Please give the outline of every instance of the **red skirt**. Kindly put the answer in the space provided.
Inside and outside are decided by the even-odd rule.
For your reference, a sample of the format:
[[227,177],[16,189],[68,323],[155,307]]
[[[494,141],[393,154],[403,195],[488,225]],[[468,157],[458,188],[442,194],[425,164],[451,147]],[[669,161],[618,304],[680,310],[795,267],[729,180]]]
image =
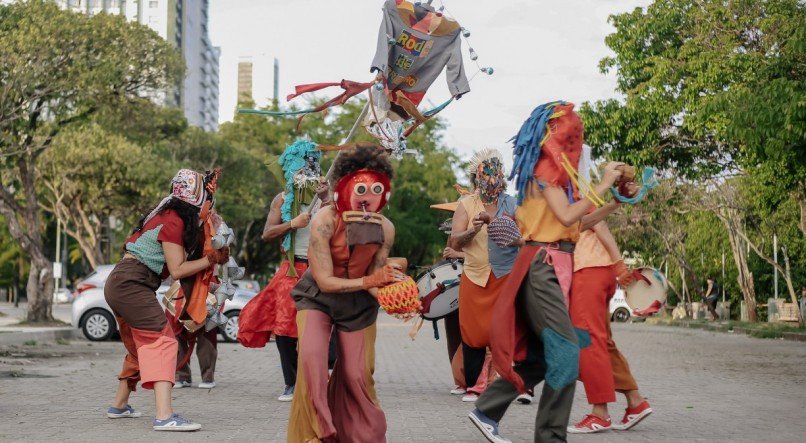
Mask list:
[[287,275],[290,265],[288,261],[283,261],[280,267],[272,279],[264,289],[244,306],[239,316],[238,340],[243,346],[256,348],[265,346],[272,334],[280,336],[297,337],[296,314],[297,313],[294,301],[291,297],[291,291],[307,268],[307,263],[295,262],[295,267],[298,277],[292,277]]

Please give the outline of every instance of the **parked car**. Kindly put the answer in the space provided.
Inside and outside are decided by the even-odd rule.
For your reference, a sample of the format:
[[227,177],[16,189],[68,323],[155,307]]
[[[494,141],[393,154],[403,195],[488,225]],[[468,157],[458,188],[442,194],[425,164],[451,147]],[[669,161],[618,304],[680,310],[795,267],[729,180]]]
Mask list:
[[629,305],[627,305],[624,292],[621,288],[617,288],[616,292],[610,301],[609,307],[609,311],[611,315],[611,320],[618,322],[625,322],[630,319],[632,310]]
[[[72,306],[71,324],[75,327],[81,329],[86,338],[92,341],[102,341],[110,339],[118,330],[117,324],[111,309],[104,298],[103,281],[99,287],[95,287],[78,292]],[[228,322],[220,328],[220,332],[226,342],[237,342],[238,318],[241,310],[246,303],[258,293],[237,288],[232,300],[225,301],[223,312],[228,318]],[[157,291],[157,300],[162,304],[162,299],[169,286],[163,284]]]
[[259,293],[261,289],[260,285],[257,280],[233,280],[232,282],[235,287],[238,288]]
[[55,291],[53,300],[54,304],[60,304],[71,303],[74,297],[72,292],[66,287],[63,287]]
[[75,290],[73,295],[73,299],[77,298],[83,291],[95,288],[103,288],[105,282],[112,271],[115,265],[109,264],[104,265],[100,265],[96,268],[76,285]]

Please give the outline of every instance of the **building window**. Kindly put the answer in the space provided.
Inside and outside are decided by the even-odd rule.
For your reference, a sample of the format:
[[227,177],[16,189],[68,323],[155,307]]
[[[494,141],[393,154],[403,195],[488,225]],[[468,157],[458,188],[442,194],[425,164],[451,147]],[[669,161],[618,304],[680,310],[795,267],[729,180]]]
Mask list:
[[158,17],[156,16],[149,16],[148,20],[148,24],[151,25],[157,25],[158,23]]
[[158,8],[159,6],[159,2],[157,1],[152,1],[154,0],[150,1],[149,2],[149,8]]

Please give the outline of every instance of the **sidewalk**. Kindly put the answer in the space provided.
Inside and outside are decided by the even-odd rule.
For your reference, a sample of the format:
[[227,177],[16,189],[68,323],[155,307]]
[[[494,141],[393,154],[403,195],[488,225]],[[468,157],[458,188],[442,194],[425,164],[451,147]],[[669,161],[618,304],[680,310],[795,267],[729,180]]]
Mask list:
[[58,304],[53,306],[53,315],[55,319],[67,323],[63,326],[42,326],[20,325],[20,322],[25,320],[27,309],[27,303],[20,303],[17,308],[11,303],[0,303],[0,326],[0,345],[20,345],[37,342],[53,342],[61,339],[68,340],[77,337],[78,330],[70,325],[71,317],[71,304]]

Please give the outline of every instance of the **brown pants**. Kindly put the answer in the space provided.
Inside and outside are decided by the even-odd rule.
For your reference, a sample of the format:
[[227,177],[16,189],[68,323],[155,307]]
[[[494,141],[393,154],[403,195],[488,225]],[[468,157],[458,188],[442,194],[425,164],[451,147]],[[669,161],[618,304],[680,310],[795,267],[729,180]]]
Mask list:
[[178,346],[161,304],[157,301],[156,290],[161,282],[159,276],[139,261],[132,258],[125,258],[115,266],[104,287],[105,298],[116,317],[121,338],[127,351],[123,366],[118,378],[127,381],[130,390],[134,391],[138,382],[142,381],[143,388],[151,390],[154,382],[163,381],[174,382]]
[[[218,327],[208,332],[201,331],[196,335],[195,352],[201,372],[202,381],[206,383],[213,382],[217,357],[217,341]],[[180,381],[192,382],[192,378],[190,364],[190,360],[188,363],[176,371],[176,379]],[[186,334],[184,333],[177,336],[179,347],[178,359],[181,361],[189,350],[189,345]]]

